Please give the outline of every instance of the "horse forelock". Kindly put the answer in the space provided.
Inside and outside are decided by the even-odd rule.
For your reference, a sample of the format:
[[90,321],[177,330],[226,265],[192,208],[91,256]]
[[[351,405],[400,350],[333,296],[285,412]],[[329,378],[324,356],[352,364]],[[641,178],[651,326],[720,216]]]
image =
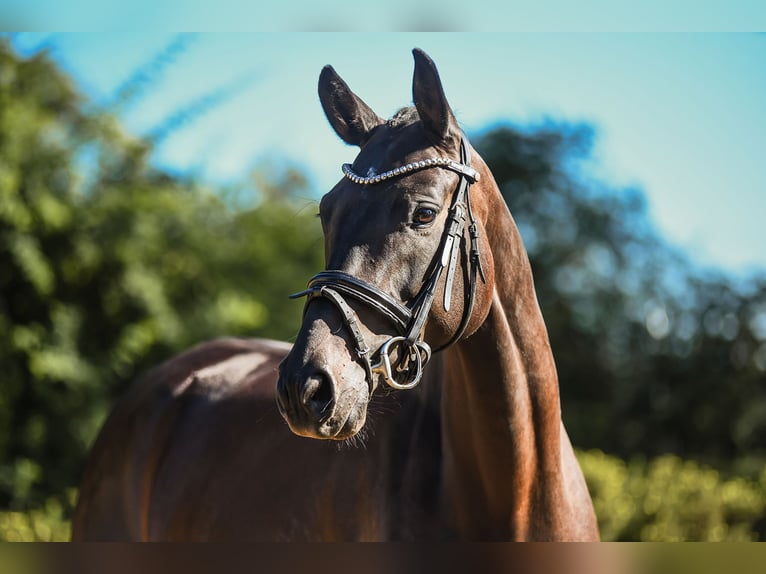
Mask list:
[[414,106],[408,106],[400,109],[394,114],[392,118],[387,121],[387,125],[392,128],[404,127],[421,120],[417,110]]

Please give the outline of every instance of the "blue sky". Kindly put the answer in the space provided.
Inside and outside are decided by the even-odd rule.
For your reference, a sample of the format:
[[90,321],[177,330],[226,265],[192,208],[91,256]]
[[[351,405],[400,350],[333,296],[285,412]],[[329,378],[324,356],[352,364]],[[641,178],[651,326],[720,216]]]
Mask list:
[[583,32],[606,31],[622,32],[653,31],[671,32],[686,31],[762,31],[766,22],[766,4],[761,0],[585,0],[474,0],[469,3],[457,0],[437,0],[370,2],[354,0],[325,0],[321,2],[302,0],[282,0],[278,2],[249,2],[241,0],[189,1],[179,0],[133,0],[129,2],[116,2],[108,0],[5,0],[0,6],[0,30],[44,30],[49,29],[75,31],[104,30],[142,30],[275,31],[451,31],[514,32],[520,31]]
[[[598,138],[591,172],[616,186],[636,185],[646,192],[653,221],[664,236],[689,253],[695,262],[739,273],[766,266],[764,223],[766,204],[766,34],[413,34],[214,34],[189,37],[171,65],[152,82],[152,89],[120,112],[130,132],[148,133],[176,110],[202,96],[237,81],[243,86],[235,95],[161,143],[154,158],[160,165],[197,174],[215,183],[242,179],[258,162],[286,158],[308,169],[318,190],[329,189],[340,176],[340,165],[355,154],[330,131],[316,96],[316,83],[321,66],[330,62],[356,92],[381,115],[387,116],[411,101],[412,47],[422,47],[436,60],[450,102],[468,133],[497,122],[586,121],[596,126]],[[44,42],[51,47],[53,56],[75,77],[81,89],[98,104],[109,103],[122,83],[174,39],[173,33],[21,34],[14,39],[19,48],[27,51]]]

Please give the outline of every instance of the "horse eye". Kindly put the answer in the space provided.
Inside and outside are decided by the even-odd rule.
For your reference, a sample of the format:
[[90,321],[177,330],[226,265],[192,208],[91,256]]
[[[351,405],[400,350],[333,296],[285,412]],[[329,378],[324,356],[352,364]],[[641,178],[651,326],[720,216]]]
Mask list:
[[436,210],[432,208],[422,207],[417,209],[416,209],[413,215],[413,222],[417,225],[425,225],[429,224],[433,222],[436,216]]

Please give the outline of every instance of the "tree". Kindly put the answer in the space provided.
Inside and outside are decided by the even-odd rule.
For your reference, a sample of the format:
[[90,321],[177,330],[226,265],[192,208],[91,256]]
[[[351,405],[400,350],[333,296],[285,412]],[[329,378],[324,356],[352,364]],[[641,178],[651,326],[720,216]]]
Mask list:
[[4,40],[0,44],[0,341],[0,359],[4,367],[0,388],[0,508],[25,510],[42,506],[51,496],[68,505],[67,491],[77,485],[86,452],[112,402],[139,373],[176,352],[202,340],[224,335],[292,337],[299,323],[301,307],[288,302],[285,293],[302,288],[309,270],[321,267],[321,231],[312,211],[294,199],[305,192],[305,181],[292,170],[261,173],[261,181],[271,185],[272,194],[265,198],[251,192],[249,203],[234,208],[226,195],[153,169],[149,164],[150,144],[124,134],[114,116],[89,109],[68,80],[44,54],[19,59]]
[[755,276],[743,281],[699,270],[658,236],[650,223],[643,194],[637,189],[614,189],[589,177],[583,166],[592,150],[595,132],[586,125],[548,124],[536,127],[502,126],[480,135],[475,144],[491,168],[519,226],[531,259],[537,291],[549,331],[559,372],[565,420],[575,443],[584,447],[603,448],[626,458],[640,453],[651,456],[669,452],[727,466],[735,459],[751,459],[748,470],[756,471],[766,452],[766,276]]

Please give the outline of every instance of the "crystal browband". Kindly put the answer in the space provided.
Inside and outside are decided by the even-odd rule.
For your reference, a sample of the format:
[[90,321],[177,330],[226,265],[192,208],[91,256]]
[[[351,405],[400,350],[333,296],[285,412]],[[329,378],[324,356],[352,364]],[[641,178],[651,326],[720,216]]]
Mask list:
[[411,163],[380,174],[369,173],[368,177],[363,177],[353,172],[351,164],[343,164],[342,169],[345,177],[357,184],[362,185],[376,184],[389,179],[431,167],[440,167],[454,171],[468,178],[473,182],[479,181],[480,175],[476,170],[471,167],[455,161],[449,158],[440,157]]

